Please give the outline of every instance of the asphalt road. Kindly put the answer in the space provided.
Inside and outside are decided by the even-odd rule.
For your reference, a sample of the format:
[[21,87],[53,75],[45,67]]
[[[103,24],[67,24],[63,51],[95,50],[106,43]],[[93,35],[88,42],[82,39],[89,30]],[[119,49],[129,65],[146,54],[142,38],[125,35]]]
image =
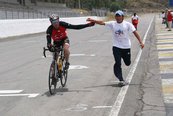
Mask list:
[[[112,54],[112,38],[111,31],[102,26],[97,26],[80,30],[68,30],[71,48],[70,46],[71,53],[70,62],[71,64],[68,77],[67,85],[65,88],[61,88],[59,84],[55,95],[51,96],[48,90],[48,73],[51,60],[51,54],[47,54],[48,58],[43,58],[42,49],[46,44],[45,34],[40,34],[20,37],[16,37],[1,41],[0,44],[0,115],[3,116],[111,116],[110,113],[114,107],[117,100],[117,97],[122,89],[116,85],[118,82],[113,73],[113,68],[114,60]],[[135,71],[131,82],[125,95],[125,98],[120,106],[120,111],[118,111],[119,116],[139,116],[137,115],[155,116],[154,113],[158,116],[163,116],[164,112],[164,107],[162,106],[161,89],[158,71],[158,63],[157,54],[154,42],[154,22],[153,22],[146,38],[146,45],[143,51],[140,59]],[[137,39],[131,34],[132,46],[132,66],[126,67],[123,63],[123,72],[124,78],[126,78],[133,65],[138,53],[139,53],[140,49]],[[143,38],[152,20],[154,15],[150,14],[148,15],[144,15],[140,17],[141,19],[138,31],[142,38]]]

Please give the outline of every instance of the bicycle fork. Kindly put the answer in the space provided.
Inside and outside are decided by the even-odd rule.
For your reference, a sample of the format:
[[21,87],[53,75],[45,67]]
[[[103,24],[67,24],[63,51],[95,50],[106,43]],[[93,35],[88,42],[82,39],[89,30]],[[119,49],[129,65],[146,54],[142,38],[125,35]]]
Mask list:
[[58,67],[56,60],[54,62],[55,66],[54,64],[55,71],[54,76],[56,80],[57,78],[57,81],[59,81],[58,78],[59,74],[58,76],[58,72],[57,65]]

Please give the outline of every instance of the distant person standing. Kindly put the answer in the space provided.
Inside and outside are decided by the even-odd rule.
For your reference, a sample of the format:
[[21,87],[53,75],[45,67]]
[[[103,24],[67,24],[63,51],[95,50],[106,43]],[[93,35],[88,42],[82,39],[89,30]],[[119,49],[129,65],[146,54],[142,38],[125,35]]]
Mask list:
[[165,18],[166,20],[165,16],[165,12],[163,11],[161,15],[162,20],[162,24],[165,24]]
[[132,23],[136,29],[137,31],[137,27],[139,20],[139,18],[136,14],[135,12],[132,17]]
[[172,17],[171,10],[168,10],[167,17],[168,25],[168,29],[169,27],[168,31],[171,31],[172,25]]
[[168,23],[167,19],[168,9],[166,7],[165,14],[165,23],[167,29],[168,27]]

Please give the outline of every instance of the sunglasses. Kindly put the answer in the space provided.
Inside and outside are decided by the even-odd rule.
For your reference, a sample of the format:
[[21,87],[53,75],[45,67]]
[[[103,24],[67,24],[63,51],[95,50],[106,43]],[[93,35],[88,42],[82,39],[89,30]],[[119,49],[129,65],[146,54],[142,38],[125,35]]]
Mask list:
[[59,20],[53,20],[52,23],[53,24],[59,23]]

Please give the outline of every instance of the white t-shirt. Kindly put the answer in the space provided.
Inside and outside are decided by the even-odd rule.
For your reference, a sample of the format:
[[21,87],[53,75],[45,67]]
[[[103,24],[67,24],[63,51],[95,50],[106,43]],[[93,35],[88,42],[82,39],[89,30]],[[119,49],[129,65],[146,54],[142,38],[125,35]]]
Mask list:
[[132,19],[134,20],[138,20],[140,18],[136,15],[135,17],[133,14]]
[[107,21],[109,22],[105,22],[105,26],[108,27],[112,30],[113,36],[113,46],[124,49],[131,48],[131,43],[130,39],[129,34],[135,31],[136,31],[135,27],[130,23],[126,21],[121,22],[123,23],[118,23],[115,21]]

